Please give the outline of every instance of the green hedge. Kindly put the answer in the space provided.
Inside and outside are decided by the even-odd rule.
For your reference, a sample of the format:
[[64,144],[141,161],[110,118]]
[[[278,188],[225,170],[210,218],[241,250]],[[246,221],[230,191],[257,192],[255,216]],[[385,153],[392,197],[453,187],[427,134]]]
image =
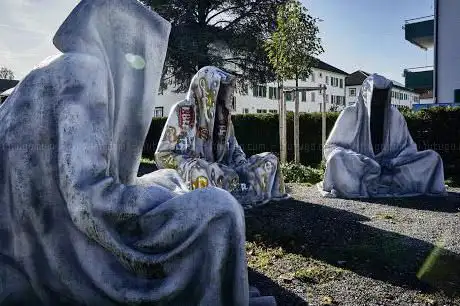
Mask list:
[[[460,172],[460,108],[443,108],[437,107],[415,112],[403,111],[411,134],[418,146],[419,150],[432,149],[440,153],[444,161],[446,172],[449,176]],[[278,116],[270,114],[256,115],[250,114],[232,116],[238,141],[248,155],[269,151],[279,154],[279,137]],[[317,166],[321,160],[321,114],[317,113],[300,114],[300,152],[301,162],[306,165]],[[153,158],[153,154],[167,118],[154,118],[144,148],[144,157]],[[293,116],[290,112],[287,117],[288,132],[287,134],[288,160],[293,160]],[[339,113],[327,113],[327,133],[329,133]]]

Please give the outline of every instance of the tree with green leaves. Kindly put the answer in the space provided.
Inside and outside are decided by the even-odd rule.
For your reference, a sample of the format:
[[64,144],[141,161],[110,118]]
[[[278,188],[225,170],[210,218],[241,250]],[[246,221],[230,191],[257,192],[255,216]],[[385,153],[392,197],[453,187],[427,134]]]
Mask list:
[[178,91],[186,91],[193,76],[203,66],[211,65],[221,67],[238,76],[240,88],[247,90],[247,84],[265,83],[274,79],[274,77],[263,44],[274,28],[278,6],[289,0],[148,0],[142,0],[143,3],[150,7],[166,19],[171,22],[172,26],[162,82],[162,89],[166,89],[168,85],[174,85]]
[[[288,79],[295,79],[296,83],[294,121],[294,136],[295,162],[300,163],[299,134],[299,101],[298,82],[301,77],[307,77],[310,73],[315,61],[315,57],[323,52],[320,39],[318,36],[319,30],[316,24],[317,20],[308,14],[308,10],[297,0],[290,0],[286,3],[279,6],[276,21],[276,29],[265,43],[265,49],[268,53],[269,60],[276,74],[280,85]],[[280,114],[280,119],[285,118],[285,114]],[[279,103],[285,103],[282,98]],[[285,111],[285,107],[280,107],[280,109]],[[280,127],[286,125],[280,122]]]
[[0,67],[0,79],[14,80],[14,75],[13,71],[5,67]]

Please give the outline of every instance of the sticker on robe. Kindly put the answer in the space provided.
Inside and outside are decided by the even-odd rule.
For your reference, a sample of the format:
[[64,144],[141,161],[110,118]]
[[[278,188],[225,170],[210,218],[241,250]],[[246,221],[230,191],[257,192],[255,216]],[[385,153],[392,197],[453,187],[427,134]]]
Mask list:
[[265,173],[264,173],[260,176],[260,180],[261,186],[262,191],[267,192],[268,186],[268,175]]
[[239,179],[240,178],[237,177],[233,178],[230,182],[229,187],[229,191],[231,192],[237,189],[239,185]]
[[204,176],[198,176],[192,183],[192,190],[198,189],[200,188],[204,188],[208,187],[208,179]]
[[209,120],[214,119],[214,115],[215,99],[217,91],[214,89],[209,88],[207,81],[205,78],[201,78],[199,82],[202,97],[200,97],[204,104],[206,110],[205,114],[206,116],[206,121],[211,121]]
[[199,127],[198,130],[198,136],[199,138],[205,140],[206,142],[209,138],[209,130],[207,128],[203,127]]
[[174,155],[169,154],[161,157],[160,156],[161,162],[166,168],[176,169],[178,168],[178,164],[177,160],[172,156]]
[[181,133],[178,138],[177,143],[175,148],[176,150],[177,151],[183,154],[186,154],[189,149],[189,145],[190,141],[188,138],[186,133]]
[[165,139],[171,143],[176,143],[178,139],[176,128],[172,126],[169,126],[166,128],[165,137],[166,135]]
[[181,106],[183,107],[179,107],[178,113],[179,126],[183,131],[193,127],[195,123],[195,113],[193,107],[194,106]]
[[274,168],[272,163],[268,161],[267,161],[264,166],[265,166],[265,171],[266,169],[267,173],[271,174],[273,170],[273,168]]

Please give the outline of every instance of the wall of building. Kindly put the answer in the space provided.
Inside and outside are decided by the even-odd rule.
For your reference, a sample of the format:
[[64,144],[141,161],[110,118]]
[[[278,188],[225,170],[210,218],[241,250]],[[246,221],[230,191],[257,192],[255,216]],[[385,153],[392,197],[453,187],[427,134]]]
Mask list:
[[[265,85],[265,90],[257,88],[255,95],[252,86],[246,95],[235,93],[235,105],[234,114],[242,114],[247,113],[251,114],[260,113],[277,113],[279,108],[277,95],[270,97],[270,86],[274,92],[277,87],[277,83],[270,83]],[[299,80],[299,86],[306,87],[318,87],[321,85],[327,85],[326,93],[327,97],[326,109],[328,110],[331,106],[331,102],[345,104],[345,75],[314,68],[308,79]],[[299,112],[320,112],[323,100],[323,96],[317,91],[307,92],[304,96],[299,92]],[[161,113],[167,117],[172,106],[179,101],[185,98],[185,93],[176,94],[169,90],[159,95],[156,102],[157,116]],[[294,111],[295,104],[293,94],[290,101],[286,100],[286,107],[288,111]],[[295,87],[295,80],[290,80],[285,82],[284,86]],[[335,79],[331,83],[331,78]]]
[[[402,90],[401,88],[394,87],[392,90],[392,99],[391,101],[392,105],[401,106],[405,106],[411,108],[414,103],[420,103],[419,99],[419,95],[410,91],[406,90]],[[356,103],[361,86],[346,86],[346,102],[347,106],[352,105]]]
[[460,39],[458,39],[458,32],[460,29],[460,1],[456,0],[439,0],[438,3],[438,26],[436,51],[437,59],[436,75],[437,93],[437,103],[450,103],[454,102],[454,89],[460,89]]

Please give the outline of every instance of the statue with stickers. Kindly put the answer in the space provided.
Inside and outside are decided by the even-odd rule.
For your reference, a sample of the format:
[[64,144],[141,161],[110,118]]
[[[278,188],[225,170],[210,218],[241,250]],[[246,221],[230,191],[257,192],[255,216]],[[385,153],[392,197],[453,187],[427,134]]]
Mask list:
[[286,193],[278,159],[273,153],[262,153],[247,158],[237,141],[230,111],[235,87],[235,77],[215,67],[208,66],[201,69],[193,78],[186,99],[176,104],[171,111],[159,142],[155,156],[156,161],[159,168],[171,168],[177,170],[188,186],[192,190],[209,186],[215,186],[228,190],[246,208],[263,205],[272,200],[282,200],[290,197]]

